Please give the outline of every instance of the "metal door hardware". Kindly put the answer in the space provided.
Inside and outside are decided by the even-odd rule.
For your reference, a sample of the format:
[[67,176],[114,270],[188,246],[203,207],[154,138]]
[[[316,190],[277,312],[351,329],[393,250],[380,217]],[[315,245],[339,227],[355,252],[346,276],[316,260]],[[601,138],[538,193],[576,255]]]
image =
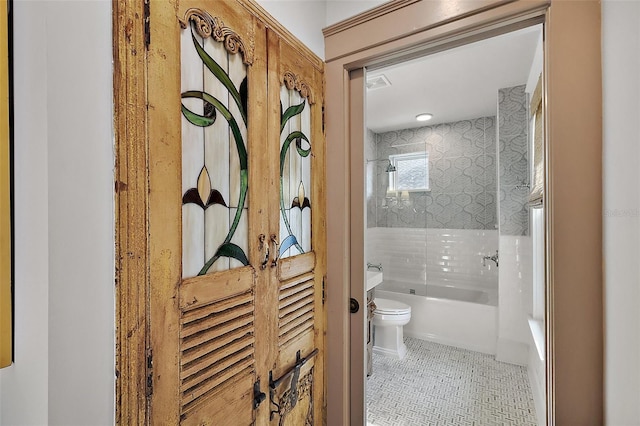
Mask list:
[[266,269],[269,259],[270,253],[268,244],[265,244],[266,237],[264,234],[260,234],[259,237],[259,250],[260,252],[264,252],[263,259],[261,263],[261,269]]
[[273,246],[273,250],[274,256],[271,265],[272,268],[277,266],[279,257],[279,243],[276,235],[271,233],[270,240]]
[[254,384],[254,402],[253,406],[254,410],[258,408],[261,403],[266,399],[266,394],[260,390],[260,380],[257,380]]
[[[309,355],[304,358],[301,358],[301,352],[297,350],[296,358],[296,362],[290,370],[282,376],[276,380],[273,380],[272,373],[271,371],[269,375],[270,376],[269,383],[271,403],[276,406],[277,410],[272,410],[270,416],[270,420],[273,420],[274,415],[278,414],[282,417],[292,410],[297,404],[299,397],[298,383],[302,366],[318,354],[318,350],[316,347]],[[287,380],[289,380],[290,377],[290,387],[280,398],[276,403],[275,399],[275,391],[278,386]]]
[[357,313],[359,310],[359,303],[356,299],[352,298],[350,300],[350,312],[353,313]]

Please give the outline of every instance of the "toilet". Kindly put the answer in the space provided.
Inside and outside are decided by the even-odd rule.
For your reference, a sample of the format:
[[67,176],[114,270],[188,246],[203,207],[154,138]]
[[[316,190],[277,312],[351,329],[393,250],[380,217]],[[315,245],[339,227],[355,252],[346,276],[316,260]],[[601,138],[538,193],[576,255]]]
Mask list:
[[403,359],[406,354],[407,349],[403,341],[403,326],[409,322],[411,317],[411,306],[398,301],[381,298],[375,298],[374,302],[376,306],[373,317],[374,335],[373,352],[381,354],[399,359]]

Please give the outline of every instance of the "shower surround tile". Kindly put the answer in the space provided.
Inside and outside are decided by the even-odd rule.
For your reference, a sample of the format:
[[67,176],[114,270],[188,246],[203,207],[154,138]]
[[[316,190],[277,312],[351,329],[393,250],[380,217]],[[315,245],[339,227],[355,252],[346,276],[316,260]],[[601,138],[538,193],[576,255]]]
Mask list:
[[520,85],[514,87],[499,89],[498,96],[498,116],[500,131],[501,135],[514,135],[526,132],[527,124],[527,111],[528,111],[526,99],[525,85]]
[[499,144],[498,148],[499,180],[499,226],[501,235],[528,235],[529,225],[528,199],[529,187],[528,109],[525,85],[508,88],[500,89],[498,99],[498,130]]
[[383,265],[385,281],[403,281],[411,284],[424,285],[426,279],[433,283],[444,283],[462,288],[479,289],[494,291],[498,288],[498,270],[490,264],[483,265],[482,256],[494,254],[498,248],[498,232],[494,230],[462,229],[404,228],[379,227],[367,229],[365,238],[366,240],[367,262]]
[[[393,204],[395,194],[388,194],[389,174],[384,171],[386,165],[384,161],[377,161],[375,202],[367,201],[369,217],[376,216],[375,226],[382,227],[422,228],[495,229],[497,213],[494,200],[496,192],[496,162],[495,127],[496,117],[482,117],[474,119],[376,134],[376,159],[385,161],[391,155],[427,151],[429,155],[429,179],[430,191],[410,193],[411,205]],[[372,227],[372,221],[368,219],[368,227]],[[485,198],[492,201],[484,204]]]
[[405,359],[401,361],[375,354],[373,356],[373,374],[366,380],[367,424],[371,426],[440,425],[506,425],[533,426],[537,425],[532,394],[528,381],[526,368],[496,361],[493,356],[411,338],[405,337],[408,353]]

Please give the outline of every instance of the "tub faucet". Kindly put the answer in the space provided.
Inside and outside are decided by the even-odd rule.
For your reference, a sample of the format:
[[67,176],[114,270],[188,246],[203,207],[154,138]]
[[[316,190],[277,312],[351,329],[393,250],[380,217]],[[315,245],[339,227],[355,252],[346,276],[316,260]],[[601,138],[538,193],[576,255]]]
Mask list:
[[375,264],[368,262],[367,265],[367,270],[372,269],[376,269],[381,272],[383,271],[383,268],[381,263],[377,264]]
[[487,267],[486,266],[486,261],[489,260],[495,262],[497,268],[499,265],[499,257],[498,250],[495,251],[497,252],[493,255],[489,256],[487,255],[483,256],[483,266]]

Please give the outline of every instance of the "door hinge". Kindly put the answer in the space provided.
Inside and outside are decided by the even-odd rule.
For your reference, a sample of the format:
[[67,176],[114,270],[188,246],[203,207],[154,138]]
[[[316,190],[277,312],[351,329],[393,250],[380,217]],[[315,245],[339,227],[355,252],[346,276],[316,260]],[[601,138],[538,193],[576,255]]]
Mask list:
[[152,0],[144,0],[144,24],[145,46],[147,50],[148,50],[150,43],[150,1]]
[[326,299],[326,286],[325,281],[326,283],[326,277],[323,277],[322,282],[322,303],[324,306]]
[[152,350],[148,348],[147,353],[146,378],[146,396],[149,397],[153,394],[153,359]]

